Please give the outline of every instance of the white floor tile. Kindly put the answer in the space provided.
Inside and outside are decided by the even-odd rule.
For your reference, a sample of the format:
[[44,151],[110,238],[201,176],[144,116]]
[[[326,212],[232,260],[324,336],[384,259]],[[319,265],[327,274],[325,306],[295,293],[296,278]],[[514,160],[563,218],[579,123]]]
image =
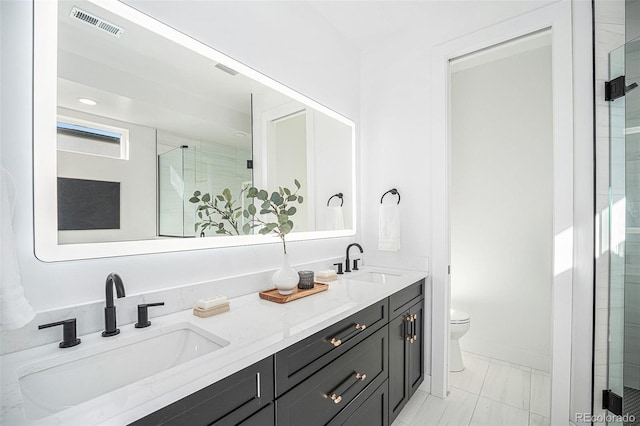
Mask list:
[[511,365],[507,363],[491,361],[480,395],[525,411],[529,411],[531,375],[530,370],[525,367]]
[[485,357],[475,355],[467,353],[463,353],[465,368],[462,372],[449,373],[449,382],[450,386],[476,394],[480,394],[483,383],[490,364],[490,359]]
[[441,399],[430,394],[410,424],[414,426],[436,425],[441,426],[447,425],[456,426],[468,425],[471,419],[478,397],[477,395],[455,388],[451,388],[448,398]]
[[529,426],[549,426],[550,424],[550,420],[548,417],[544,417],[533,413],[530,413],[529,418]]
[[418,389],[407,403],[398,416],[396,420],[406,424],[410,424],[429,395],[428,393]]
[[550,375],[549,373],[533,369],[531,375],[531,385],[530,412],[544,417],[550,417],[550,403],[551,381]]
[[470,424],[474,426],[498,426],[502,425],[507,426],[528,426],[529,422],[529,412],[480,396]]

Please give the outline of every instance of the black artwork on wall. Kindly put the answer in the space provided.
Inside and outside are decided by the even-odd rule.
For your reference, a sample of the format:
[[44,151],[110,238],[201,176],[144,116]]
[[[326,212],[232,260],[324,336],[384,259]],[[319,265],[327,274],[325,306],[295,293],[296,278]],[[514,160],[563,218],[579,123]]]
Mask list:
[[58,230],[85,230],[108,229],[120,229],[120,182],[114,182],[66,178],[57,178]]

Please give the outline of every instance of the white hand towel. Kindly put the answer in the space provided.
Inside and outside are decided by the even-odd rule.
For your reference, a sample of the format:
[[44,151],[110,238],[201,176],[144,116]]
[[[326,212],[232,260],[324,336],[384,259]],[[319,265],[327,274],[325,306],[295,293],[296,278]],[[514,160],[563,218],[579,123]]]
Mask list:
[[380,204],[379,213],[379,235],[378,250],[391,251],[398,251],[400,248],[400,215],[399,206],[396,204]]
[[24,296],[24,292],[21,283],[18,264],[14,246],[14,240],[12,220],[15,207],[15,187],[8,172],[2,167],[1,174],[0,220],[1,224],[0,243],[1,258],[0,269],[0,329],[4,330],[19,329],[34,319],[35,314],[31,306]]
[[326,226],[326,230],[344,230],[344,219],[343,208],[340,206],[327,206]]

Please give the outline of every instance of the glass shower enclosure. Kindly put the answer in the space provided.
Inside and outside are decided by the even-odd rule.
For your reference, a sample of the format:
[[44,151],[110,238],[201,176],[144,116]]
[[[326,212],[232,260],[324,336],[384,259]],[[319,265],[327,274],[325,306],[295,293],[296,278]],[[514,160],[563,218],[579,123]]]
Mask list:
[[219,145],[212,149],[184,145],[158,155],[158,235],[162,237],[177,237],[181,238],[217,236],[210,230],[202,231],[198,228],[197,205],[189,201],[196,190],[203,194],[208,193],[212,195],[221,194],[225,188],[229,188],[234,197],[239,197],[244,188],[252,185],[252,171],[250,167],[251,153],[250,148],[231,147]]
[[609,56],[610,98],[609,106],[610,122],[610,187],[609,194],[610,206],[610,271],[608,381],[611,394],[609,411],[622,416],[609,424],[640,425],[640,87],[640,39],[636,39],[611,52]]

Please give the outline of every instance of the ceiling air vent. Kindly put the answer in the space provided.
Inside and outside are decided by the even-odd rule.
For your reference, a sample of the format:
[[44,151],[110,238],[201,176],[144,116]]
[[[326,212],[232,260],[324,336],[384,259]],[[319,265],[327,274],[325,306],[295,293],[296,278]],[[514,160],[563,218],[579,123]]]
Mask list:
[[116,25],[102,19],[98,17],[87,12],[81,10],[74,6],[71,11],[70,16],[74,18],[119,38],[123,34],[124,30]]
[[218,63],[214,66],[217,68],[224,72],[225,72],[233,76],[237,75],[239,73],[233,69],[226,66],[222,64]]

